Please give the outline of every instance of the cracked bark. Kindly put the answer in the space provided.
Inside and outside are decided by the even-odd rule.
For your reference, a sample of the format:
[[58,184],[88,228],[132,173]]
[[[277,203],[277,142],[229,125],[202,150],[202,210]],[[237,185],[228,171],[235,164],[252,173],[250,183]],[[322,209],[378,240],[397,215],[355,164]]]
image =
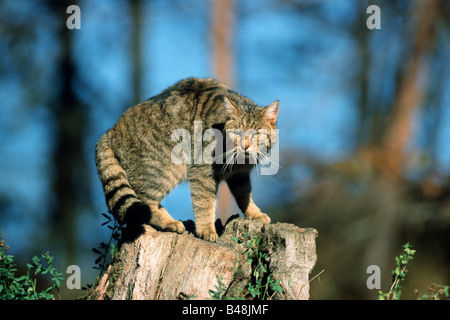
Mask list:
[[[210,291],[216,290],[218,284],[217,276],[219,276],[225,289],[225,294],[232,297],[240,292],[245,294],[249,283],[252,279],[252,268],[245,255],[243,246],[232,239],[248,232],[253,236],[261,237],[264,251],[267,255],[267,267],[272,279],[279,280],[284,292],[274,294],[272,299],[309,299],[309,276],[317,259],[315,242],[318,232],[311,228],[300,228],[291,224],[281,223],[270,224],[266,229],[261,222],[236,218],[218,230],[221,235],[216,243],[207,242],[197,238],[191,233],[178,234],[170,232],[160,232],[149,226],[144,226],[143,234],[131,241],[124,242],[105,273],[98,281],[96,287],[86,293],[85,298],[102,300],[107,299],[127,300],[131,299],[140,300],[211,299]],[[245,298],[252,298],[248,293]]]

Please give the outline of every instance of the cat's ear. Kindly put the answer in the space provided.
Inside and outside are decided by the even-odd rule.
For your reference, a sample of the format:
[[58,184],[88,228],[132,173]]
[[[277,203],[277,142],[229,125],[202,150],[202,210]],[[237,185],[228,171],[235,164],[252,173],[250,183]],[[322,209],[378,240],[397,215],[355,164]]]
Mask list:
[[226,97],[224,97],[224,100],[225,106],[227,110],[230,115],[233,114],[237,114],[238,112],[238,110],[234,103],[232,102]]
[[279,102],[278,100],[273,102],[269,105],[261,112],[266,120],[272,125],[275,125],[276,122],[279,109]]

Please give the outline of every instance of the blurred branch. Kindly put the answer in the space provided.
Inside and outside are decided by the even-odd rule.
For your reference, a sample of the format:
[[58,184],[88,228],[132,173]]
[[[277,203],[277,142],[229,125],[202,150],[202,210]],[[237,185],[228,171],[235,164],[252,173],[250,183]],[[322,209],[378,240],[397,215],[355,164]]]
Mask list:
[[357,144],[359,146],[366,144],[371,136],[372,132],[368,132],[370,129],[370,120],[374,121],[373,114],[369,114],[370,107],[369,104],[369,83],[370,71],[372,60],[372,53],[370,49],[370,42],[369,31],[365,24],[366,23],[364,6],[367,4],[364,2],[359,2],[359,18],[356,24],[355,30],[357,30],[355,36],[358,48],[358,52],[360,60],[360,65],[357,77],[357,83],[359,83],[359,97],[357,105],[359,120],[356,134]]
[[[88,199],[90,194],[90,187],[83,149],[88,125],[85,106],[81,102],[76,90],[77,82],[79,75],[75,60],[73,44],[74,32],[66,27],[67,16],[65,12],[67,4],[55,0],[47,2],[47,7],[58,24],[56,30],[56,40],[61,50],[60,55],[53,64],[60,84],[53,89],[55,97],[48,106],[55,116],[55,124],[54,143],[52,153],[52,159],[54,167],[52,190],[53,196],[53,205],[50,223],[53,239],[58,239],[57,243],[61,244],[64,251],[67,265],[72,264],[75,259],[76,251],[75,230],[77,226],[75,222],[84,199]],[[74,0],[71,4],[78,4]]]
[[420,1],[415,11],[419,14],[414,42],[413,51],[406,64],[406,68],[401,76],[398,87],[396,96],[390,117],[390,122],[382,141],[382,145],[384,156],[384,164],[380,171],[390,178],[398,179],[401,176],[405,162],[405,155],[407,144],[412,136],[412,119],[414,112],[418,109],[421,104],[424,93],[424,87],[420,83],[427,74],[427,59],[435,41],[436,35],[436,23],[439,19],[440,13],[440,1],[436,0],[430,0],[428,1]]
[[133,82],[132,86],[133,94],[133,99],[132,104],[136,104],[140,102],[142,98],[142,72],[143,68],[142,61],[142,32],[143,10],[142,0],[131,0],[129,3],[131,15],[132,31],[131,37],[132,63],[132,78]]
[[234,21],[234,0],[214,0],[213,3],[212,13],[213,15],[212,32],[211,36],[213,49],[213,66],[215,77],[220,81],[231,87],[234,87],[234,62],[232,48],[232,41]]
[[[234,20],[234,0],[214,0],[212,4],[212,22],[211,29],[212,53],[213,72],[216,79],[224,83],[233,88],[235,84],[234,71],[234,63],[232,43]],[[217,207],[217,217],[226,222],[227,217],[239,211],[236,204],[226,183],[221,183],[218,190]]]

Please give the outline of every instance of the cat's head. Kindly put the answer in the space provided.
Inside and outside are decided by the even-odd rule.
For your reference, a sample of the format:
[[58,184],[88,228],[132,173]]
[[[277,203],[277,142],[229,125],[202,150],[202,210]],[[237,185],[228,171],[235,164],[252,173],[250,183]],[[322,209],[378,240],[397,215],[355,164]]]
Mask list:
[[244,104],[240,104],[225,97],[224,102],[229,115],[229,118],[224,127],[226,133],[227,145],[227,155],[230,156],[231,154],[253,160],[257,162],[266,155],[273,145],[277,142],[278,136],[278,132],[276,124],[279,108],[279,102],[275,101],[266,107]]

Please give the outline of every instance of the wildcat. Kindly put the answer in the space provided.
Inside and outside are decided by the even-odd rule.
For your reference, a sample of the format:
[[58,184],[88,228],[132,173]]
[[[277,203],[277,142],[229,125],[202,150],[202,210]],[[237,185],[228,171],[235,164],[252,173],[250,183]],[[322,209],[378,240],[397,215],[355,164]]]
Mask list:
[[[252,200],[250,177],[250,171],[261,158],[267,156],[260,150],[268,150],[277,140],[276,122],[279,108],[278,100],[265,107],[259,106],[249,99],[231,90],[221,83],[213,79],[188,78],[180,81],[148,100],[126,110],[114,126],[101,137],[96,146],[96,163],[100,179],[102,183],[108,208],[121,223],[147,223],[159,230],[163,230],[183,233],[185,228],[182,222],[174,220],[160,204],[161,200],[176,186],[183,181],[189,181],[195,220],[196,235],[202,239],[215,242],[218,237],[215,228],[215,209],[216,195],[220,181],[225,180],[239,207],[247,218],[259,220],[266,224],[270,223],[270,218],[259,209]],[[225,145],[225,140],[234,142],[232,148],[220,154],[214,154],[215,159],[224,160],[211,163],[176,163],[170,159],[177,142],[172,137],[172,133],[179,129],[187,130],[193,137],[194,123],[200,121],[203,131],[213,128],[223,133],[223,141],[215,141]],[[137,209],[144,206],[150,209],[150,216],[140,215]],[[235,162],[239,156],[257,161]],[[252,129],[254,133],[244,136],[240,133]],[[207,145],[202,141],[203,148]]]

